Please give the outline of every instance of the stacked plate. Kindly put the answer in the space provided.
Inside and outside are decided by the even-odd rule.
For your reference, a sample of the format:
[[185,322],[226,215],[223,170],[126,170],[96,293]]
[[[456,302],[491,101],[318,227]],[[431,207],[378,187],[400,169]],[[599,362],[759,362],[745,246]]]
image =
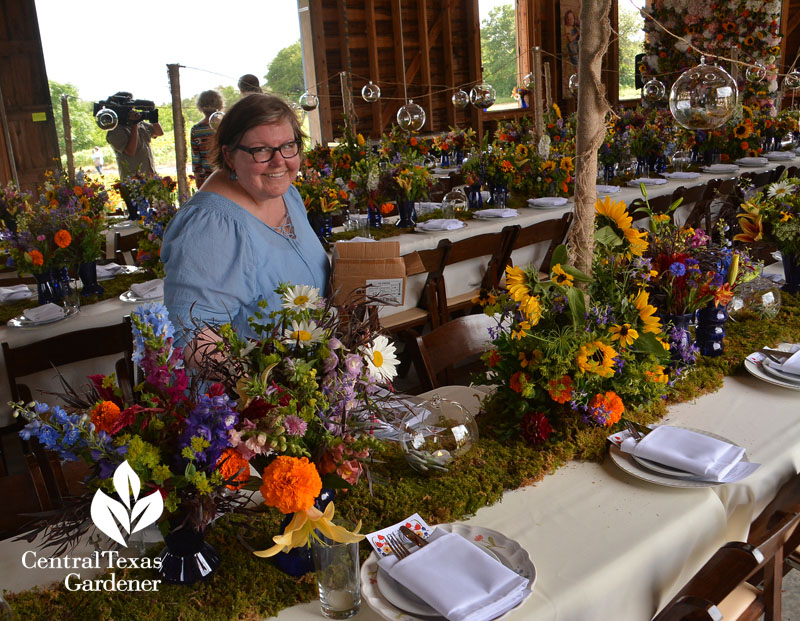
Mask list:
[[[758,352],[754,352],[745,358],[745,367],[748,372],[755,377],[765,382],[775,385],[794,390],[800,390],[800,374],[793,373],[788,371],[783,368],[783,363],[776,362]],[[795,350],[797,346],[789,344],[781,344],[777,350],[782,351],[790,352]]]

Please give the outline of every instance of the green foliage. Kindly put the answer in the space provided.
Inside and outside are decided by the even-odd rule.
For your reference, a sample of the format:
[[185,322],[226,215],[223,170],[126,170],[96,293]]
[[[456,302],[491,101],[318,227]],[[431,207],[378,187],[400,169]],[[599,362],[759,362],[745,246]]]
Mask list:
[[65,84],[49,81],[51,101],[58,139],[60,153],[65,156],[66,150],[64,135],[61,96],[66,94],[69,99],[69,112],[73,145],[73,151],[90,149],[95,145],[99,146],[105,144],[105,132],[97,127],[92,114],[93,102],[87,102],[80,99],[77,87],[71,84]]
[[619,57],[619,88],[633,88],[635,84],[635,55],[644,52],[643,19],[636,9],[621,2],[618,9]]
[[516,72],[516,41],[515,12],[514,5],[510,3],[493,8],[489,13],[489,17],[481,23],[480,31],[481,47],[481,58],[484,71],[483,76],[485,80],[495,88],[498,98],[505,98],[510,96],[513,89],[517,85]]
[[270,63],[265,77],[267,88],[275,94],[282,95],[289,99],[296,99],[304,92],[305,88],[300,40],[293,44],[280,50]]

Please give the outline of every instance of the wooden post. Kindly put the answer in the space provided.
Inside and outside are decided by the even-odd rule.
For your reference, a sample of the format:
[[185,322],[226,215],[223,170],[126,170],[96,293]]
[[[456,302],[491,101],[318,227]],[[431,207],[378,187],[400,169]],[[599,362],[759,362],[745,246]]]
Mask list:
[[343,71],[339,73],[342,97],[344,118],[345,120],[345,133],[355,135],[355,116],[352,99],[352,94],[348,84],[347,73]]
[[181,107],[181,100],[179,70],[180,64],[167,64],[172,102],[172,106],[174,130],[175,153],[177,173],[179,204],[189,198],[189,190],[186,172],[187,156],[185,125]]
[[68,98],[68,94],[61,94],[62,120],[66,152],[67,168],[68,177],[72,185],[75,181],[75,172],[73,150],[73,145],[71,133],[71,125]]
[[578,70],[579,79],[577,110],[575,206],[575,220],[569,236],[569,249],[576,268],[591,275],[594,241],[594,221],[596,194],[597,154],[605,135],[605,117],[609,110],[601,75],[602,61],[608,47],[611,31],[609,17],[611,0],[599,0],[592,2],[582,2],[580,14],[581,31]]
[[545,101],[548,111],[552,106],[553,101],[552,98],[552,89],[550,71],[550,63],[548,62],[543,63],[544,75],[545,97]]
[[731,47],[731,75],[738,84],[739,72],[738,55],[738,51],[739,51],[737,47]]
[[534,129],[537,140],[543,135],[544,127],[542,97],[542,67],[541,50],[537,45],[533,50],[534,70],[533,68],[534,78],[534,88],[533,92],[532,105],[534,112]]
[[4,136],[4,142],[7,154],[11,175],[11,179],[18,188],[19,186],[19,179],[16,165],[14,152],[12,143],[10,133],[3,94],[1,85],[0,88],[0,121],[2,124]]

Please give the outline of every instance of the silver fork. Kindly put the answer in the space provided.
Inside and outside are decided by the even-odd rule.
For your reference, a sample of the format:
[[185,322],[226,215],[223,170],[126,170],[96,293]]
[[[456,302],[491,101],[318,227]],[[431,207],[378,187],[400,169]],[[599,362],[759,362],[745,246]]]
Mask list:
[[643,436],[630,421],[623,420],[623,424],[630,434],[637,442],[641,440]]
[[386,534],[386,541],[391,551],[400,559],[406,558],[410,553],[395,534]]

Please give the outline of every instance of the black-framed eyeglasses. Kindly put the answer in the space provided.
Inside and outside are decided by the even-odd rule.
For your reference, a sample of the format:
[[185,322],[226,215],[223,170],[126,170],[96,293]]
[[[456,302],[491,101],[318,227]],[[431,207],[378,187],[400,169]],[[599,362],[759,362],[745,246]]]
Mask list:
[[275,147],[266,146],[246,147],[241,145],[237,146],[235,150],[241,150],[250,154],[255,162],[261,164],[270,162],[278,151],[284,159],[288,159],[294,157],[299,153],[300,145],[300,140],[294,140]]

